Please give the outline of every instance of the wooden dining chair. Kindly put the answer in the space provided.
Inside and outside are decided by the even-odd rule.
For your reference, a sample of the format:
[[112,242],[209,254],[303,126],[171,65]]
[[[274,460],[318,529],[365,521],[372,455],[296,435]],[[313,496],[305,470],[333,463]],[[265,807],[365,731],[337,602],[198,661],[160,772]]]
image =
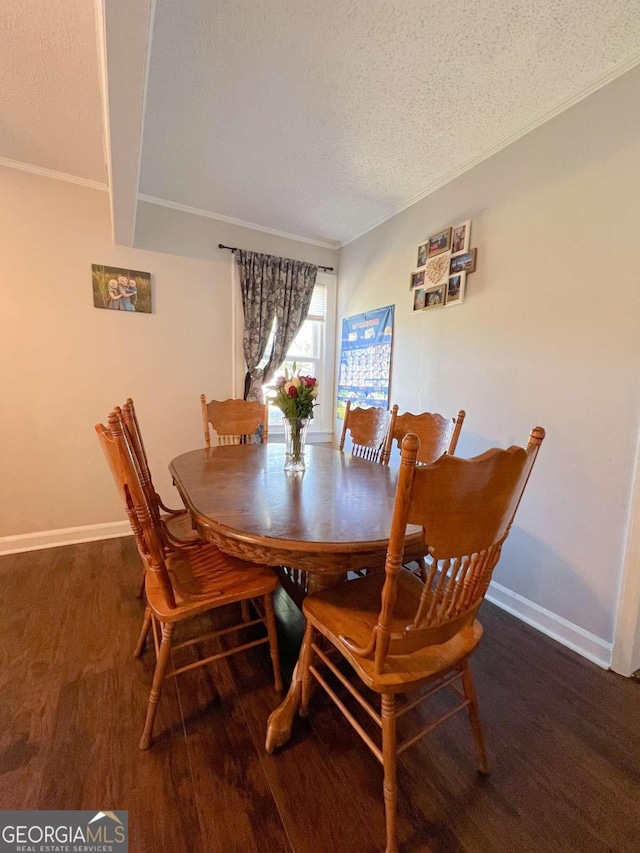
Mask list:
[[389,422],[390,414],[388,410],[374,407],[369,408],[351,407],[351,402],[347,400],[339,449],[343,452],[348,433],[351,440],[351,455],[375,462],[380,462],[385,436]]
[[[407,412],[401,415],[397,414],[399,408],[396,403],[392,408],[389,426],[385,439],[381,457],[382,464],[389,465],[394,441],[400,450],[404,437],[409,433],[417,435],[420,441],[416,465],[430,464],[444,454],[454,455],[460,433],[466,414],[464,410],[460,410],[455,418],[446,418],[439,414],[426,412],[416,415]],[[426,561],[422,558],[414,563],[405,565],[405,569],[426,580],[428,572]]]
[[[141,750],[150,746],[155,717],[165,679],[194,668],[264,643],[269,643],[276,691],[282,689],[277,637],[272,595],[278,584],[276,573],[269,566],[250,563],[226,555],[213,545],[207,544],[167,552],[160,536],[142,481],[135,454],[120,410],[116,409],[109,415],[108,426],[96,425],[96,431],[129,518],[139,552],[146,567],[145,577],[146,609],[142,629],[135,653],[139,657],[143,652],[148,632],[152,631],[156,654],[156,661],[146,718],[140,742]],[[173,645],[173,636],[177,624],[223,606],[250,601],[254,604],[257,617]],[[217,637],[226,637],[257,624],[266,625],[267,636],[237,644],[201,659],[168,670],[170,655],[185,647]]]
[[391,411],[390,421],[381,456],[382,464],[389,464],[394,440],[399,450],[405,437],[409,432],[417,435],[420,441],[416,464],[430,464],[444,454],[454,455],[460,433],[466,414],[464,410],[460,410],[455,418],[446,418],[439,414],[426,412],[416,415],[406,412],[402,416],[398,414],[399,405],[395,404]]
[[[430,465],[416,467],[419,439],[411,433],[404,439],[385,571],[307,596],[302,607],[307,621],[300,661],[302,684],[301,716],[307,716],[312,676],[324,688],[383,766],[387,853],[396,853],[397,756],[455,713],[467,709],[475,745],[479,772],[486,774],[489,768],[469,660],[482,637],[482,626],[475,618],[487,589],[545,434],[538,426],[531,433],[527,448],[494,449],[469,460],[445,455]],[[458,703],[398,744],[396,725],[401,716],[444,688],[452,691]],[[426,585],[409,573],[400,571],[407,523],[422,526],[430,557],[430,570]],[[361,705],[381,731],[381,748],[357,721],[316,666],[315,658],[324,664]],[[319,631],[347,661],[367,688],[381,695],[380,713],[366,700],[314,640]],[[417,699],[397,704],[396,695],[427,687]]]
[[205,395],[201,393],[201,404],[206,446],[211,447],[210,425],[217,432],[218,445],[266,443],[268,438],[268,403],[263,404],[256,401],[248,401],[236,399],[228,399],[224,401],[211,400],[207,403]]
[[182,547],[195,544],[201,541],[193,526],[191,516],[185,508],[177,509],[172,509],[165,505],[155,489],[141,432],[133,400],[129,397],[121,409],[123,419],[138,465],[145,493],[151,509],[159,524],[159,530],[167,548]]

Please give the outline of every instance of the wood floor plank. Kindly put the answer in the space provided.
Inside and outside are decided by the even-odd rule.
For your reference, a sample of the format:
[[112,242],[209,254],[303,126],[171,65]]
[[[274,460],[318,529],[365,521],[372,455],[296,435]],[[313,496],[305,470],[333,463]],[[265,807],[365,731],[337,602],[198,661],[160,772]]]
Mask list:
[[11,598],[10,628],[3,637],[4,658],[0,673],[3,696],[0,741],[4,746],[7,734],[18,735],[12,747],[0,751],[0,800],[4,808],[78,809],[83,808],[128,808],[132,848],[142,851],[162,849],[165,840],[190,853],[203,851],[179,706],[174,685],[168,685],[158,717],[158,728],[167,728],[174,721],[174,737],[159,745],[152,755],[141,754],[137,748],[153,672],[153,656],[144,661],[134,660],[132,654],[142,615],[142,604],[134,597],[141,564],[129,539],[99,542],[23,555],[12,571],[2,573],[2,581]]
[[[252,671],[250,680],[236,684],[231,674],[228,660],[222,660],[184,673],[177,681],[182,713],[185,723],[188,750],[204,845],[208,853],[261,853],[265,850],[288,852],[292,850],[259,756],[255,748],[242,706],[241,696],[257,689],[269,689],[271,670],[268,646],[256,648],[256,666]],[[220,644],[214,642],[203,648],[192,647],[181,652],[180,663],[187,663],[222,649]],[[249,641],[266,632],[257,628],[245,630],[244,635]],[[197,630],[203,633],[214,628],[215,618],[209,625],[201,624]],[[278,694],[271,688],[272,701],[276,703]],[[239,621],[239,608],[231,621]]]
[[[265,687],[241,694],[242,704],[256,749],[260,755],[272,793],[295,853],[316,853],[321,850],[327,853],[367,853],[379,850],[379,839],[374,838],[367,823],[353,802],[353,793],[345,785],[326,756],[322,745],[307,721],[296,719],[292,739],[286,747],[270,755],[264,749],[267,718],[277,704],[271,687]],[[253,652],[229,662],[237,684],[247,683],[251,670],[260,669]]]
[[[318,690],[310,714],[310,724],[320,740],[327,759],[332,763],[346,790],[359,792],[352,802],[368,825],[373,836],[382,846],[385,836],[385,819],[383,799],[383,774],[381,766],[337,709]],[[399,789],[397,831],[399,844],[405,849],[421,853],[434,853],[433,843],[438,841],[437,824],[441,817],[435,808],[419,809],[415,806],[414,791],[407,776],[400,771],[398,778]],[[455,838],[451,837],[447,849],[453,852],[463,848],[455,847]],[[348,698],[340,690],[339,695],[350,707]],[[354,715],[358,716],[358,711],[352,707]]]
[[[153,747],[146,753],[137,749],[155,660],[152,649],[139,661],[131,657],[142,618],[142,604],[135,597],[141,565],[131,537],[0,557],[0,807],[5,808],[128,808],[132,851],[180,853],[372,853],[383,849],[382,770],[347,722],[320,690],[314,697],[309,721],[296,719],[291,743],[271,756],[264,751],[266,720],[279,700],[274,691],[266,646],[194,671],[167,682],[157,718]],[[490,779],[477,777],[469,728],[462,713],[402,755],[399,768],[399,839],[404,853],[637,853],[640,831],[640,684],[604,671],[486,602],[480,614],[486,634],[472,662],[492,766]],[[303,617],[283,592],[277,593],[276,608],[285,680],[292,674],[303,630]]]
[[91,809],[128,809],[129,815],[130,848],[135,851],[178,850],[188,853],[202,853],[205,849],[201,836],[188,752],[180,718],[175,684],[168,684],[158,714],[158,728],[161,733],[152,750],[142,752],[137,748],[150,679],[137,677],[125,669],[120,668],[84,676],[65,686],[60,695],[52,738],[52,745],[44,771],[37,808]]

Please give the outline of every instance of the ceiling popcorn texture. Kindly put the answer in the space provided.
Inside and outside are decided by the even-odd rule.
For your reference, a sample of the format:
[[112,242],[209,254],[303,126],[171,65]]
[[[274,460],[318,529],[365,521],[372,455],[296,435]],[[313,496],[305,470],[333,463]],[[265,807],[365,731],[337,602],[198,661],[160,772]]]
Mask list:
[[76,0],[8,0],[1,4],[0,19],[0,157],[100,183],[107,182],[103,144],[103,115],[99,84],[96,29],[93,3]]
[[[346,242],[465,170],[640,61],[640,0],[538,0],[451,0],[445,5],[428,0],[240,0],[217,4],[207,0],[155,0],[143,138],[126,126],[109,130],[119,141],[130,138],[134,163],[142,146],[139,184],[131,192],[269,229],[336,244]],[[0,162],[14,161],[104,183],[103,123],[94,3],[77,0],[24,0],[3,5],[0,23]],[[124,27],[130,6],[107,0],[105,5]]]

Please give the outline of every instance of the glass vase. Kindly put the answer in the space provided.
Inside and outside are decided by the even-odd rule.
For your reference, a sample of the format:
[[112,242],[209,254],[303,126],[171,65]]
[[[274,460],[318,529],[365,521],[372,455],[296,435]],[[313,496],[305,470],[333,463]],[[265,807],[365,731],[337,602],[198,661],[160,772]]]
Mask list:
[[304,459],[306,435],[309,422],[309,418],[292,418],[284,417],[283,422],[285,433],[285,459],[284,470],[292,472],[301,472],[305,470],[305,457]]

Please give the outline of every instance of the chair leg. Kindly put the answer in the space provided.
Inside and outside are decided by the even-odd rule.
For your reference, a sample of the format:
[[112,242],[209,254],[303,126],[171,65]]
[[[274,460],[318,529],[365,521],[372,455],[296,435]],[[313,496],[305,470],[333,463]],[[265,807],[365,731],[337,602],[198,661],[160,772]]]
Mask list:
[[311,690],[312,675],[310,669],[313,653],[312,645],[315,631],[311,623],[307,621],[299,660],[301,669],[300,676],[302,688],[301,693],[301,702],[299,710],[299,715],[304,718],[308,717],[309,702]]
[[394,695],[387,695],[383,694],[381,698],[382,708],[381,718],[382,722],[382,742],[384,777],[384,798],[386,822],[386,844],[385,853],[397,853],[396,824],[397,799],[398,797],[396,775],[397,756],[396,747],[396,722],[395,699]]
[[281,674],[276,622],[274,612],[272,594],[267,594],[263,598],[265,617],[269,641],[270,653],[273,668],[274,678],[274,687],[277,692],[282,691],[283,687]]
[[150,745],[154,721],[162,691],[163,684],[171,649],[172,637],[176,626],[172,623],[162,623],[162,638],[155,667],[145,723],[140,742],[140,749],[148,749]]
[[151,628],[151,608],[147,606],[144,612],[144,618],[142,621],[142,626],[135,651],[133,654],[134,658],[139,658],[144,651],[144,647]]
[[481,774],[488,775],[490,771],[489,764],[479,712],[479,708],[475,686],[468,662],[465,662],[462,666],[462,678],[465,697],[469,700],[468,711],[469,719],[474,739],[477,756],[478,769]]
[[137,598],[142,599],[145,588],[145,569],[143,569],[140,580],[136,595]]
[[242,621],[246,623],[250,621],[249,603],[247,599],[241,601],[241,607]]

